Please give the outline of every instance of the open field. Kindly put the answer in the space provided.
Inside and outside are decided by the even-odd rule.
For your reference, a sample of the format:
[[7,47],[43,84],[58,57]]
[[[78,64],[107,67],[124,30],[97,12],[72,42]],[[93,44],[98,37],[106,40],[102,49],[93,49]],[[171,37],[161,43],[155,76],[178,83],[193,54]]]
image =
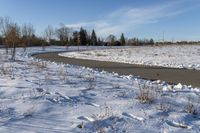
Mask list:
[[79,52],[61,53],[60,56],[70,57],[75,58],[83,59],[96,60],[103,61],[116,62],[123,63],[136,64],[154,66],[158,66],[175,68],[179,68],[196,69],[200,70],[200,45],[169,45],[165,46],[154,46],[156,47],[150,46],[142,46],[130,47],[122,49],[111,49],[105,50],[87,51]]

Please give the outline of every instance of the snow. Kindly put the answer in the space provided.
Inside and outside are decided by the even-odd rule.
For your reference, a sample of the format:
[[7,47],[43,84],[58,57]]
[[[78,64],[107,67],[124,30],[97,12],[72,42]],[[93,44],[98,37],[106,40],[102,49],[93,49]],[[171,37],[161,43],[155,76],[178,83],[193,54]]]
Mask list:
[[179,83],[173,87],[176,89],[182,89],[183,87],[181,83]]
[[168,121],[167,123],[171,126],[183,128],[191,129],[192,127],[184,124],[182,123],[177,122],[173,121]]
[[[20,133],[62,133],[75,132],[84,133],[107,132],[111,133],[116,132],[182,132],[200,132],[200,113],[199,109],[200,93],[199,88],[194,88],[180,84],[173,86],[161,81],[148,81],[129,75],[127,76],[114,73],[110,73],[103,71],[99,71],[89,68],[67,64],[58,64],[54,62],[43,61],[29,56],[32,54],[53,51],[65,51],[66,47],[46,47],[45,52],[39,47],[28,48],[25,54],[22,49],[17,49],[16,62],[9,61],[10,55],[6,55],[4,49],[0,49],[0,132],[3,133],[11,132]],[[154,93],[152,103],[141,103],[137,98],[140,93],[139,85],[146,84]],[[193,109],[197,110],[198,114],[194,115],[187,112],[189,97],[193,105]],[[80,49],[101,49],[101,47],[80,47]],[[76,47],[69,47],[68,52],[77,49]]]
[[196,69],[200,70],[200,59],[199,61],[200,55],[200,46],[198,45],[175,45],[169,46],[171,45],[167,46],[137,46],[129,47],[118,49],[109,49],[90,51],[77,52],[73,52],[61,53],[60,56],[63,56],[77,58],[93,60],[116,62],[134,64],[144,65],[155,66],[170,67],[175,68],[179,68]]
[[91,122],[95,121],[93,118],[84,116],[80,116],[79,118],[78,116],[78,119]]
[[124,112],[124,113],[121,114],[128,117],[129,117],[133,119],[139,120],[140,121],[144,121],[144,118],[136,116],[132,114]]

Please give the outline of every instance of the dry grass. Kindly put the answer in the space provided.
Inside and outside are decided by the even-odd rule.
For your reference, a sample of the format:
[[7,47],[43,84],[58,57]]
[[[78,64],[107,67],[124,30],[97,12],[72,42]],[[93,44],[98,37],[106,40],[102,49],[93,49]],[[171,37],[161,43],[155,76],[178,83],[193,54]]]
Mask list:
[[92,90],[95,89],[96,85],[96,78],[94,77],[90,77],[89,79],[88,77],[88,82],[89,82],[88,86],[88,90]]
[[7,66],[3,64],[0,69],[1,70],[1,74],[4,75],[13,75],[14,71],[13,73],[14,67],[11,65],[7,65]]
[[67,76],[68,74],[64,67],[62,66],[60,66],[58,71],[58,75],[61,81],[62,80],[64,82],[66,82],[68,80]]
[[155,98],[155,91],[152,86],[151,86],[146,83],[142,83],[144,84],[138,84],[139,88],[139,93],[137,97],[138,100],[142,103],[149,103],[153,102],[153,101]]
[[93,126],[95,130],[95,132],[100,133],[105,133],[106,131],[104,126],[103,128],[100,122],[102,120],[104,120],[113,116],[114,116],[112,108],[110,107],[105,103],[104,106],[101,107],[101,112],[98,114],[93,114],[92,117],[94,119]]
[[28,64],[31,66],[35,66],[39,69],[47,68],[47,62],[45,61],[34,61]]
[[196,105],[195,106],[195,102],[192,101],[191,97],[189,97],[188,100],[187,109],[186,109],[188,113],[195,115],[199,114],[198,113],[198,109],[196,108],[198,108],[198,104]]
[[94,90],[96,86],[96,77],[93,75],[89,75],[82,77],[88,82],[87,89],[86,87],[85,91]]

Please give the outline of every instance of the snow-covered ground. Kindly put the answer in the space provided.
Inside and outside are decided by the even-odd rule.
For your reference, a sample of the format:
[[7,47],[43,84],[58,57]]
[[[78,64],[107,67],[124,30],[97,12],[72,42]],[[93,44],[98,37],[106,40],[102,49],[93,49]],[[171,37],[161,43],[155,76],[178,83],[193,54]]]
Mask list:
[[[44,61],[32,58],[29,54],[44,52],[39,48],[28,48],[26,53],[22,53],[23,49],[17,49],[17,60],[13,62],[9,60],[10,55],[6,55],[4,49],[0,49],[0,132],[3,133],[60,133],[77,132],[90,133],[101,132],[118,133],[127,132],[127,133],[138,132],[200,132],[200,117],[199,112],[200,93],[199,89],[181,85],[172,86],[168,85],[164,82],[158,81],[148,81],[129,76],[120,76],[114,73],[109,73],[102,71],[98,71],[88,68],[83,67]],[[49,47],[44,51],[64,51],[65,47]],[[69,50],[77,49],[72,46]],[[85,50],[85,47],[80,48]]]
[[111,49],[101,50],[89,51],[77,52],[63,53],[59,55],[62,56],[77,58],[93,60],[108,61],[114,62],[118,62],[134,64],[138,64],[154,66],[160,66],[177,68],[181,68],[196,69],[200,70],[200,46],[194,45],[174,45],[170,46],[159,46],[154,47],[150,46],[146,46],[130,47],[122,49]]

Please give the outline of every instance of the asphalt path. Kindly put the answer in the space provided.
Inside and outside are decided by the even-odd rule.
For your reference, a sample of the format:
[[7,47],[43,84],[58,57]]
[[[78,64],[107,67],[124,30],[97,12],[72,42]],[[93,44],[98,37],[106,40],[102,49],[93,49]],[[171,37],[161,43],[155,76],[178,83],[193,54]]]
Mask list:
[[99,61],[89,60],[79,59],[64,57],[57,55],[61,52],[55,52],[53,53],[49,53],[37,54],[33,55],[34,57],[39,58],[45,60],[61,63],[76,65],[88,67],[106,71],[111,72],[115,72],[121,75],[129,75],[138,76],[144,79],[155,80],[160,80],[165,81],[169,83],[177,84],[179,83],[187,85],[191,85],[194,87],[200,87],[200,71],[196,70],[182,69],[174,68],[156,67],[141,65],[135,65],[124,63],[107,62],[103,61]]

